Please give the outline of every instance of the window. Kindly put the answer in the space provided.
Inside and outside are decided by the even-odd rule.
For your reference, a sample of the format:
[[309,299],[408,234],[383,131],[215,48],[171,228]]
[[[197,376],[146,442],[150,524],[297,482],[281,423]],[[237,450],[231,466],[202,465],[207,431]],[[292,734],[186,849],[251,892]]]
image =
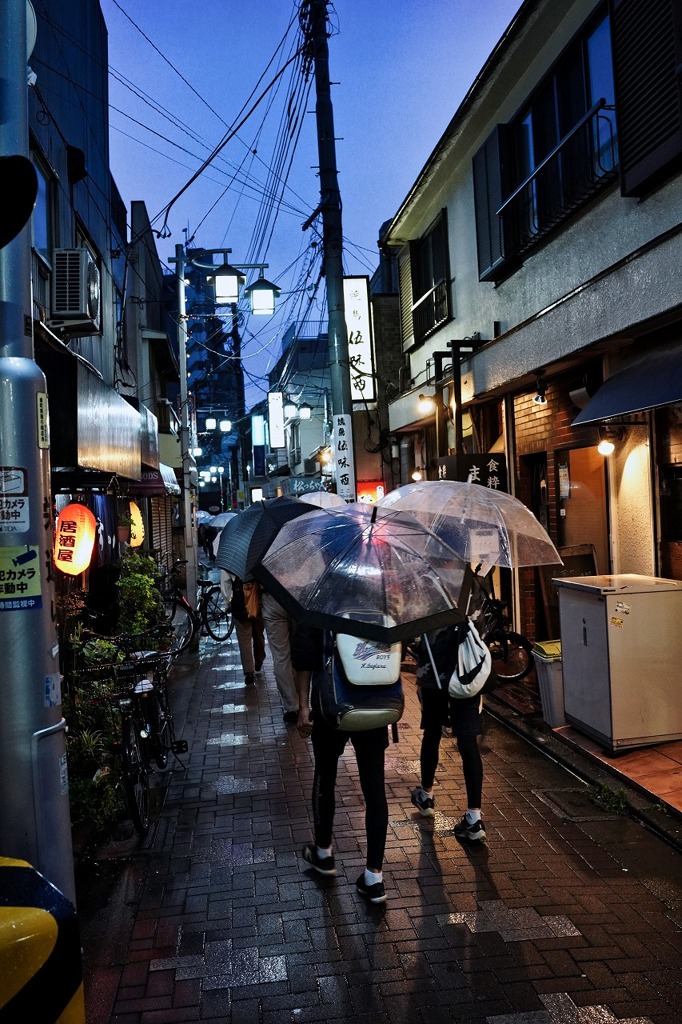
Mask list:
[[421,239],[410,244],[410,259],[412,302],[412,320],[415,342],[419,343],[433,330],[451,318],[450,303],[450,283],[448,237],[446,211],[443,210],[434,224]]
[[33,162],[37,174],[38,188],[36,201],[31,220],[31,239],[33,248],[47,263],[51,262],[52,235],[51,226],[51,193],[50,180],[39,162],[34,157]]
[[616,176],[618,161],[614,87],[608,16],[603,12],[573,40],[512,122],[497,127],[473,160],[480,280],[497,280],[509,273],[523,254]]
[[620,166],[622,194],[626,196],[642,196],[656,187],[682,166],[682,79],[679,74],[682,63],[682,5],[676,0],[611,0],[610,5],[621,157]]

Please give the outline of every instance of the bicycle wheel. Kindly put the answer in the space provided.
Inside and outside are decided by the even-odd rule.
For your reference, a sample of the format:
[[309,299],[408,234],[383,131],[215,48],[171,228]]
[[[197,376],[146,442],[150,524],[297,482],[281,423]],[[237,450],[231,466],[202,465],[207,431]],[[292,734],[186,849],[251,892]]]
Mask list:
[[233,629],[233,621],[231,611],[225,599],[220,586],[216,585],[208,590],[202,601],[202,612],[203,622],[210,637],[219,642],[227,640]]
[[195,614],[188,604],[175,598],[172,603],[168,620],[172,627],[175,639],[172,647],[173,651],[182,652],[189,646],[195,635],[197,627]]
[[148,720],[150,729],[149,740],[149,751],[157,766],[162,770],[166,768],[175,742],[174,724],[168,694],[165,671],[157,670],[154,674],[154,691],[148,698]]
[[532,645],[526,638],[515,632],[498,632],[485,640],[491,651],[493,668],[501,683],[523,679],[530,671],[533,666]]
[[122,736],[121,753],[123,786],[130,818],[138,834],[145,835],[149,827],[149,778],[147,765],[142,750],[139,736],[132,718],[124,717],[122,723]]

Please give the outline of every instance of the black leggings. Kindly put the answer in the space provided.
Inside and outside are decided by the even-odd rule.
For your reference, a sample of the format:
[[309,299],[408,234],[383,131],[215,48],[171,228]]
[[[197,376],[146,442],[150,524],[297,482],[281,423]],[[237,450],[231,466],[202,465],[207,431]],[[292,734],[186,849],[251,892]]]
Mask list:
[[482,799],[483,767],[477,736],[481,731],[480,698],[473,698],[456,701],[450,700],[446,693],[434,689],[422,688],[420,696],[422,707],[421,725],[423,733],[420,757],[421,783],[424,788],[432,789],[438,764],[443,725],[449,721],[456,735],[458,749],[461,757],[468,804],[468,808],[480,808]]
[[315,843],[322,848],[331,847],[335,807],[335,789],[339,759],[349,738],[354,747],[362,792],[365,800],[365,823],[367,842],[366,866],[378,870],[382,870],[388,823],[388,808],[384,780],[384,754],[389,741],[386,727],[365,732],[350,733],[329,729],[315,719],[313,724],[312,741],[315,763],[312,800]]
[[[457,745],[461,758],[467,798],[468,808],[480,808],[482,800],[483,765],[476,735],[457,738]],[[439,758],[439,747],[442,735],[442,728],[439,724],[437,729],[432,727],[424,729],[420,758],[421,780],[423,788],[432,789]]]

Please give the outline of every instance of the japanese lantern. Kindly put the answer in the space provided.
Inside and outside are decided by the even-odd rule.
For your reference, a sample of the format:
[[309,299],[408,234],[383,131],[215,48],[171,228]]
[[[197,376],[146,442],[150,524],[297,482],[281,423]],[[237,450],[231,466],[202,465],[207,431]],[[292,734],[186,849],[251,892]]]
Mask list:
[[70,575],[77,575],[87,569],[90,563],[96,534],[96,519],[92,512],[83,504],[71,503],[60,512],[57,523],[54,547],[54,564],[63,572]]
[[131,518],[130,541],[130,547],[134,548],[142,545],[145,535],[143,517],[140,509],[136,502],[130,500],[130,514]]

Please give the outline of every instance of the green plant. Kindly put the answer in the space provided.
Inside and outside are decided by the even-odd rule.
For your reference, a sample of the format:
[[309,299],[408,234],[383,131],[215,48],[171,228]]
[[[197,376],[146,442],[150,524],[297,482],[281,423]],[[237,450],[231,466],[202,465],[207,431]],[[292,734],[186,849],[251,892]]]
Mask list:
[[88,681],[76,674],[72,677],[72,684],[64,697],[63,712],[67,724],[66,749],[69,780],[69,794],[71,821],[74,826],[86,825],[100,832],[111,828],[124,814],[124,800],[119,782],[120,774],[118,760],[112,750],[116,740],[117,722],[108,699],[116,680]]
[[132,523],[132,518],[129,508],[118,511],[117,521],[119,526],[130,527]]
[[124,555],[121,561],[121,575],[116,584],[119,594],[119,613],[118,628],[120,632],[142,632],[162,622],[165,616],[163,602],[159,588],[160,574],[157,566],[152,557],[131,552]]
[[617,791],[605,784],[596,784],[588,787],[588,792],[591,798],[600,806],[609,812],[623,815],[628,812],[628,803],[626,791],[621,787]]

